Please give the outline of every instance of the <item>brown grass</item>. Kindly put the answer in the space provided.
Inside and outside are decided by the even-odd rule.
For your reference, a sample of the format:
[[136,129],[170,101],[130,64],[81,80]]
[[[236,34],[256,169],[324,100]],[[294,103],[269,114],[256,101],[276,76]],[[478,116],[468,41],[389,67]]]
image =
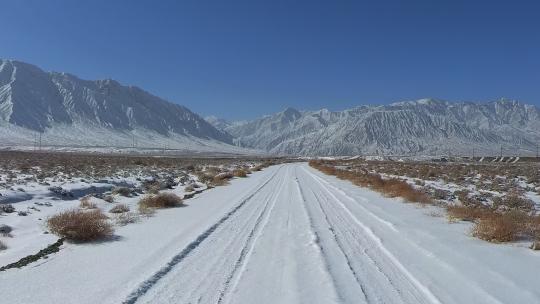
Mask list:
[[447,206],[447,211],[449,218],[453,220],[474,221],[488,214],[492,212],[486,208],[480,207],[481,206],[475,207],[470,206],[454,205]]
[[126,187],[116,187],[112,189],[112,194],[117,194],[126,197],[130,197],[132,190]]
[[233,176],[234,175],[230,172],[223,172],[225,173],[220,173],[214,176],[212,182],[213,185],[216,186],[222,186],[228,184],[228,180],[232,178]]
[[142,198],[139,202],[139,210],[149,208],[169,208],[181,206],[183,202],[181,198],[175,194],[166,192],[161,193],[154,195],[148,195]]
[[125,204],[120,204],[116,205],[108,211],[111,213],[122,213],[129,212],[130,210],[129,206]]
[[239,177],[243,177],[241,178],[247,177],[247,171],[243,169],[236,169],[234,170],[233,170],[232,174],[234,175],[232,176]]
[[523,225],[518,219],[522,217],[511,214],[506,214],[490,213],[483,216],[476,222],[472,230],[472,235],[481,239],[491,242],[508,242],[517,240],[520,235],[524,233]]
[[56,234],[69,240],[81,242],[92,241],[109,237],[113,234],[114,231],[112,226],[109,222],[107,216],[99,210],[82,211],[84,210],[72,210],[64,211],[53,216],[47,220],[47,224],[52,233]]
[[355,171],[338,169],[333,166],[326,165],[317,161],[310,161],[310,166],[311,166],[329,175],[333,175],[341,179],[350,181],[354,184],[363,187],[367,187],[379,192],[389,197],[400,197],[410,202],[416,202],[426,204],[432,203],[432,199],[426,194],[421,191],[416,189],[411,185],[404,181],[392,178],[390,179],[384,179],[379,175],[370,173],[363,171]]
[[531,215],[525,212],[517,210],[513,210],[502,213],[493,208],[474,206],[448,206],[447,211],[450,218],[453,219],[475,222],[471,232],[473,236],[487,241],[496,243],[516,241],[521,238],[536,241],[540,240],[540,221],[538,216]]

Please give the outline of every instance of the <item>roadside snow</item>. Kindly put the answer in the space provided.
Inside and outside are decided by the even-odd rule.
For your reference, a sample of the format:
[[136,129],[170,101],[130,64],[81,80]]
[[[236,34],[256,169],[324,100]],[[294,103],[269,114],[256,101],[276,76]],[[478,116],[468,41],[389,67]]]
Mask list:
[[250,178],[233,180],[229,186],[212,189],[188,201],[186,207],[161,210],[144,222],[117,228],[115,241],[80,245],[66,243],[60,252],[22,269],[12,269],[0,274],[0,294],[11,303],[324,303],[540,303],[540,292],[536,278],[540,263],[540,253],[532,251],[523,245],[495,245],[470,237],[465,232],[471,227],[465,223],[450,224],[445,218],[425,214],[435,214],[442,209],[400,203],[400,199],[386,198],[375,192],[318,172],[304,163],[274,166],[253,174]]

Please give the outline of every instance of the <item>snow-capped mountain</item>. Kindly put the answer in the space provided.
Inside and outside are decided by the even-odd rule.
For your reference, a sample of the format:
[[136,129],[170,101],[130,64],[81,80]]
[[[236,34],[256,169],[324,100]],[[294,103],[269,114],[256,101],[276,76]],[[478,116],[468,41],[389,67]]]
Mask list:
[[130,146],[135,144],[140,147],[163,147],[200,150],[236,148],[230,145],[233,141],[231,135],[214,127],[196,114],[182,106],[168,102],[137,87],[123,85],[113,80],[100,80],[94,81],[84,80],[67,73],[46,72],[35,66],[23,62],[8,60],[0,60],[0,142],[12,144],[32,144],[37,133],[41,133],[45,143],[59,145],[101,145]]
[[224,130],[232,125],[229,121],[226,120],[212,115],[213,116],[208,116],[204,118],[205,120],[219,130]]
[[256,148],[279,154],[312,155],[405,154],[431,155],[452,153],[471,155],[473,148],[477,154],[499,153],[502,145],[504,154],[525,153],[533,154],[540,139],[540,112],[537,107],[513,101],[503,100],[483,104],[467,102],[455,103],[431,99],[424,99],[379,106],[362,106],[338,112],[332,112],[325,109],[317,111],[300,111],[290,108],[278,113],[251,121],[228,124],[223,129],[235,137],[235,143],[240,146]]

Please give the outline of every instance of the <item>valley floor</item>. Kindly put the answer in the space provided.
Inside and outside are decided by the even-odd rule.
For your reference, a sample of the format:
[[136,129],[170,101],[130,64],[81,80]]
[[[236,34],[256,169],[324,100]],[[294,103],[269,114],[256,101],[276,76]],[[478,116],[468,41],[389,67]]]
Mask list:
[[13,303],[325,303],[539,303],[540,299],[537,277],[540,266],[540,254],[518,245],[495,245],[472,238],[465,233],[469,227],[466,223],[448,223],[440,209],[401,203],[399,199],[386,198],[377,193],[325,175],[303,163],[274,166],[253,174],[250,178],[233,180],[229,186],[212,189],[188,201],[186,207],[161,210],[142,224],[134,224],[118,228],[116,241],[81,245],[65,244],[60,252],[21,269],[13,269],[0,273],[0,302]]

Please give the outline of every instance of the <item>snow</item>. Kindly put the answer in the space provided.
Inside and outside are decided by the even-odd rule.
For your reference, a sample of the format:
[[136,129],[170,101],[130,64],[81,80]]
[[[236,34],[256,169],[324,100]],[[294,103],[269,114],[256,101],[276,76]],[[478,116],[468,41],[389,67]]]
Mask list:
[[212,152],[250,154],[257,151],[233,146],[233,140],[230,134],[217,129],[196,114],[182,106],[169,102],[133,86],[124,86],[113,80],[99,80],[95,81],[83,80],[66,73],[46,72],[35,66],[22,62],[0,59],[0,148],[35,149],[41,137],[42,145],[47,149],[84,148],[88,150],[105,150],[109,147],[126,149],[133,147],[140,149],[166,150],[170,149],[181,150],[185,152]]
[[486,103],[472,103],[468,102],[454,103],[430,99],[424,99],[380,106],[374,105],[367,105],[341,111],[299,111],[290,109],[249,121],[224,124],[215,124],[235,137],[235,142],[244,147],[251,147],[279,154],[337,156],[367,155],[422,156],[460,155],[462,156],[499,154],[501,146],[505,147],[503,153],[533,156],[536,150],[535,143],[540,140],[540,111],[537,107],[503,100]]
[[[100,127],[92,124],[84,123],[76,123],[71,125],[53,124],[41,134],[42,144],[41,150],[80,152],[112,153],[163,154],[184,154],[205,153],[228,154],[263,155],[261,151],[233,146],[217,140],[200,138],[175,134],[164,135],[147,129],[138,128],[128,131],[123,131]],[[0,149],[33,151],[39,149],[38,140],[36,139],[37,133],[31,130],[10,124],[2,125],[0,120]],[[135,140],[136,148],[132,145]]]
[[[99,195],[111,190],[114,186],[134,188],[141,186],[141,181],[151,178],[147,176],[139,180],[132,174],[125,177],[108,177],[95,182],[89,182],[78,179],[57,181],[51,178],[46,179],[46,185],[35,182],[16,183],[12,188],[18,189],[6,189],[0,190],[0,204],[12,204],[17,211],[25,211],[28,216],[17,216],[17,212],[10,214],[0,215],[0,223],[12,227],[11,237],[5,237],[1,240],[10,248],[0,254],[0,265],[5,265],[16,261],[28,255],[33,254],[55,241],[57,237],[47,233],[45,222],[47,218],[62,211],[79,207],[80,199],[88,194]],[[125,197],[118,195],[114,195],[115,205],[95,197],[90,198],[92,203],[105,212],[120,203],[127,205],[132,211],[136,210],[140,196]],[[184,196],[184,185],[180,184],[176,189],[167,191],[172,191],[180,196]],[[58,195],[50,189],[56,188],[71,194],[67,196]],[[197,182],[199,186],[198,190],[206,189],[206,185]],[[24,175],[19,174],[19,181],[24,181]]]
[[445,218],[425,215],[442,211],[436,207],[422,207],[412,204],[403,204],[400,199],[386,198],[375,192],[323,174],[311,168],[305,162],[270,167],[245,179],[234,179],[229,186],[211,189],[188,201],[186,207],[161,210],[153,217],[117,229],[115,241],[87,244],[64,244],[60,252],[21,269],[12,269],[0,274],[0,295],[14,303],[288,303],[539,303],[540,295],[536,278],[540,263],[540,253],[532,251],[523,244],[497,245],[481,241],[468,235],[470,225],[466,223],[449,223]]

